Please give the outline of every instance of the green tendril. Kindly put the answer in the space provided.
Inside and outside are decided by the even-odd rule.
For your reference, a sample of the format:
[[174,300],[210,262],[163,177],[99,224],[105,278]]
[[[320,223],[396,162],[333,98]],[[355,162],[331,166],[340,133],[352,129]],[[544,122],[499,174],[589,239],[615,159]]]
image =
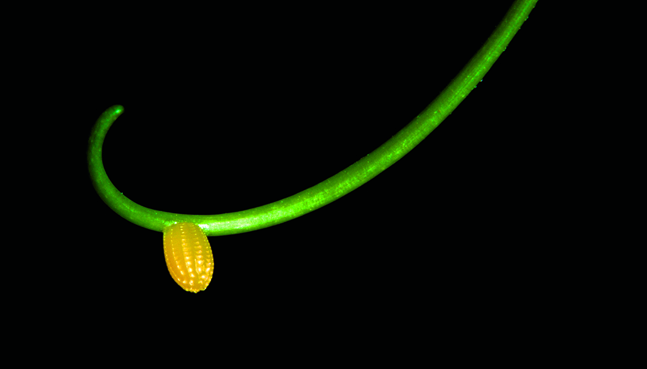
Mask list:
[[89,140],[88,159],[90,176],[95,189],[103,201],[118,214],[133,223],[148,229],[161,232],[168,226],[180,222],[189,222],[199,225],[207,236],[227,235],[248,232],[272,226],[294,219],[326,205],[353,191],[388,168],[409,152],[437,127],[460,104],[482,79],[507,46],[535,6],[538,0],[516,0],[510,9],[484,45],[436,99],[406,126],[390,139],[368,155],[339,173],[320,183],[285,199],[244,211],[213,215],[195,215],[171,213],[147,208],[137,204],[119,192],[109,179],[105,171],[102,160],[102,148],[105,137],[112,124],[124,111],[122,106],[116,105],[109,108],[100,116],[92,130]]

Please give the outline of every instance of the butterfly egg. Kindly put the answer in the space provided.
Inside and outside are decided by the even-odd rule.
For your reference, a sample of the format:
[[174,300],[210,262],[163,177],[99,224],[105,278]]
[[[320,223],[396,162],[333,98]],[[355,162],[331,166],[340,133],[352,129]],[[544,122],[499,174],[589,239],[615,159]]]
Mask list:
[[202,230],[198,225],[187,222],[174,224],[165,228],[163,233],[164,253],[168,269],[172,277],[184,290],[196,293],[206,289],[212,279],[214,263],[212,252],[208,239]]

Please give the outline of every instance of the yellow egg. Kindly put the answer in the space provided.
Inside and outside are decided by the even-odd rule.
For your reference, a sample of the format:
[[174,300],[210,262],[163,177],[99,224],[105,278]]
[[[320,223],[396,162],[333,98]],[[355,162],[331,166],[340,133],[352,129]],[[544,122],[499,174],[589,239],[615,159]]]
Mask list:
[[164,228],[164,253],[168,269],[172,277],[184,290],[196,293],[206,289],[212,279],[214,263],[212,252],[208,239],[202,230],[198,225],[191,223],[178,223]]

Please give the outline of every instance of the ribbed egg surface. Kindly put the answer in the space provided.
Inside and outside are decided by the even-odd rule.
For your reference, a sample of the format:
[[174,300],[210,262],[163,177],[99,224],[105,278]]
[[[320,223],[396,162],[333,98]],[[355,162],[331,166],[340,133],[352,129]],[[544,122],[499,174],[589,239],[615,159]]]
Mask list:
[[164,231],[164,250],[167,266],[172,277],[184,290],[196,293],[206,289],[212,279],[214,263],[212,252],[208,239],[204,233],[198,225],[191,223],[178,223],[167,227]]

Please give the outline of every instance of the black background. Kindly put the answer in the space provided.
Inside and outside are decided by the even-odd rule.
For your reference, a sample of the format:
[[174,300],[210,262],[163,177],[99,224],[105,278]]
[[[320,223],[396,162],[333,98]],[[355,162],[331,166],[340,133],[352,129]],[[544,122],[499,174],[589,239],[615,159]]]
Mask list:
[[163,259],[162,234],[139,227],[114,214],[96,195],[87,174],[87,137],[97,117],[109,106],[120,103],[126,110],[109,131],[104,147],[104,164],[111,181],[129,198],[145,207],[178,213],[213,214],[243,210],[279,200],[321,182],[365,156],[400,130],[435,98],[486,40],[512,2],[470,5],[446,4],[432,13],[409,9],[389,10],[307,11],[306,18],[268,16],[258,9],[259,19],[218,13],[211,23],[186,21],[182,24],[148,15],[156,25],[135,34],[122,31],[129,19],[116,18],[110,25],[89,24],[90,28],[106,31],[92,40],[69,44],[44,42],[56,62],[39,69],[44,88],[38,91],[51,102],[52,114],[65,123],[57,127],[57,151],[66,158],[46,170],[65,185],[52,208],[60,221],[47,253],[58,262],[47,271],[40,288],[81,295],[85,304],[109,306],[120,312],[127,306],[208,303],[223,315],[235,312],[313,314],[313,306],[334,314],[366,314],[389,305],[399,312],[425,309],[440,304],[447,311],[495,300],[520,289],[519,271],[529,268],[539,249],[541,235],[526,232],[525,215],[529,202],[537,202],[537,179],[528,167],[541,165],[539,155],[526,150],[540,115],[546,113],[538,87],[545,83],[537,72],[542,64],[541,7],[537,8],[478,87],[430,136],[396,164],[352,193],[310,214],[277,226],[244,234],[210,238],[216,264],[213,279],[206,292],[186,293],[172,281]]

